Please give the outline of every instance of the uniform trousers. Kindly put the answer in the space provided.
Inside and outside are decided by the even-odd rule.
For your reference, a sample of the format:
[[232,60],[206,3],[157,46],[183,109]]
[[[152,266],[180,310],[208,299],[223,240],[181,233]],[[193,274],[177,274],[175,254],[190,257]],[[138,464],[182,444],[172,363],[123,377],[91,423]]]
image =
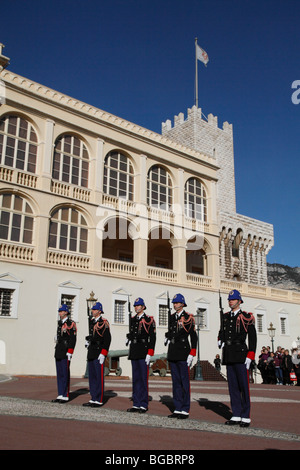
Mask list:
[[189,368],[186,361],[169,361],[172,379],[173,396],[173,400],[175,408],[175,411],[189,413],[190,407],[190,385]]
[[103,404],[104,390],[104,363],[100,365],[98,358],[95,359],[88,361],[89,382],[89,386],[91,398],[92,401],[96,401]]
[[145,359],[138,359],[136,360],[131,360],[132,366],[132,381],[133,391],[132,395],[133,401],[133,406],[138,408],[142,407],[148,409],[148,388],[149,366],[146,364]]
[[244,363],[237,363],[233,364],[227,365],[227,375],[228,385],[231,403],[231,409],[234,417],[243,418],[250,418],[250,403],[249,380],[249,373]]
[[57,382],[58,394],[60,396],[67,398],[69,397],[70,379],[70,361],[66,358],[64,359],[56,359]]

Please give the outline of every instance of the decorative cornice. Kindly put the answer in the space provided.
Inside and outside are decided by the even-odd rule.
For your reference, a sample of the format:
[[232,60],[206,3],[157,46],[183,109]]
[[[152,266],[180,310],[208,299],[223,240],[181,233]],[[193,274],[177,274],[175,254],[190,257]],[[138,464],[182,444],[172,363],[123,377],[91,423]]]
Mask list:
[[2,72],[1,79],[5,82],[8,87],[17,88],[57,105],[67,108],[73,112],[79,112],[89,117],[97,120],[104,124],[109,124],[120,130],[125,131],[141,138],[147,139],[153,144],[159,144],[198,160],[202,163],[215,169],[218,169],[215,160],[209,156],[174,141],[164,136],[153,131],[149,130],[131,122],[83,102],[54,90],[7,70]]

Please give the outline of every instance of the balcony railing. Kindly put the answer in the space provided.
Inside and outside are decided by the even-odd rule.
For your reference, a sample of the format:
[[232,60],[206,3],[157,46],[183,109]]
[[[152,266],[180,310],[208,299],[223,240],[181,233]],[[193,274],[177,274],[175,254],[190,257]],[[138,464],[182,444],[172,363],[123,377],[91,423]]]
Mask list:
[[47,264],[54,265],[58,267],[66,267],[70,268],[81,269],[85,271],[90,269],[90,257],[87,255],[67,252],[50,250],[50,248],[47,252]]
[[145,277],[139,277],[139,266],[133,263],[110,259],[102,259],[99,268],[91,265],[91,256],[83,254],[67,252],[50,249],[47,250],[46,261],[36,260],[35,247],[27,245],[9,242],[4,240],[0,241],[0,260],[30,264],[35,261],[35,265],[44,267],[48,265],[54,266],[60,269],[65,269],[76,270],[83,273],[92,270],[97,273],[110,276],[118,276],[144,280],[150,280],[173,285],[179,284],[191,288],[197,288],[205,290],[219,290],[223,293],[227,294],[230,290],[235,289],[239,290],[243,296],[255,297],[294,303],[300,303],[300,291],[296,291],[281,289],[269,286],[260,286],[236,281],[222,280],[217,284],[212,277],[188,273],[183,278],[179,277],[178,272],[171,269],[166,269],[147,265]]
[[0,241],[0,257],[9,260],[16,260],[26,262],[30,262],[34,260],[34,247],[26,245],[16,244],[4,241]]

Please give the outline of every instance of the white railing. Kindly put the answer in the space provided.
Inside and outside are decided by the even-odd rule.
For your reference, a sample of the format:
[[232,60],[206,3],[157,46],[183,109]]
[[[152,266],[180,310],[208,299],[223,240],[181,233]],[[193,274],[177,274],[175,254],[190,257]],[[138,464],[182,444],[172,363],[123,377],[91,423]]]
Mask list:
[[189,273],[186,274],[187,279],[187,283],[196,286],[206,288],[210,288],[213,286],[212,279],[211,277],[200,275]]
[[165,282],[177,282],[177,272],[174,271],[169,269],[165,269],[161,268],[148,266],[147,269],[147,277],[148,279],[164,281]]
[[72,268],[81,269],[85,271],[90,269],[90,257],[86,255],[77,254],[68,252],[61,252],[50,250],[48,250],[47,255],[47,263],[54,265],[58,267],[67,267]]
[[20,261],[29,262],[33,261],[34,257],[34,247],[30,246],[25,246],[23,245],[10,243],[2,241],[0,244],[0,257],[8,259],[11,259]]
[[101,266],[101,271],[105,273],[130,276],[136,277],[137,275],[137,267],[135,264],[111,259],[102,259]]

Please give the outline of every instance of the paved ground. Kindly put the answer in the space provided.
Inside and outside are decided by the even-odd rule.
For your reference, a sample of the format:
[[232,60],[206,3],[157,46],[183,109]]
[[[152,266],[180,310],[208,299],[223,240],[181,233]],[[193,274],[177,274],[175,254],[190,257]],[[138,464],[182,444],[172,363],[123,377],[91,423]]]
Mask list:
[[149,380],[149,393],[151,400],[148,413],[141,415],[127,413],[126,409],[131,406],[131,382],[128,378],[106,377],[105,386],[105,405],[99,409],[87,409],[81,405],[90,399],[87,379],[72,378],[71,387],[70,402],[65,405],[50,403],[57,394],[55,377],[0,377],[0,450],[104,450],[115,459],[125,453],[117,451],[129,451],[129,455],[135,455],[134,451],[176,451],[179,455],[190,452],[196,460],[199,455],[196,451],[203,450],[300,450],[300,387],[251,384],[252,414],[251,428],[229,427],[224,425],[224,421],[231,416],[227,384],[222,382],[191,382],[191,411],[189,420],[175,420],[166,418],[172,410],[172,391],[170,378],[160,379],[156,377]]

